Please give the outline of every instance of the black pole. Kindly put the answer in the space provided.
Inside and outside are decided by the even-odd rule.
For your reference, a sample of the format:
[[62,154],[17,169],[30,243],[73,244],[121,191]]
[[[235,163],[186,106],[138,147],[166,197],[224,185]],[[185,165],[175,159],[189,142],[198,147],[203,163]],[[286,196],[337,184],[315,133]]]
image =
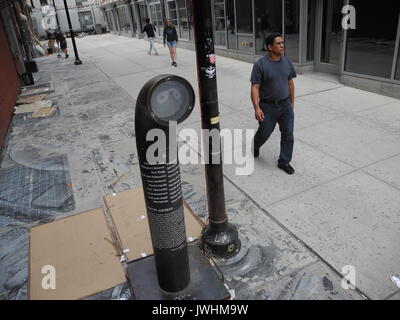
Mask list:
[[[193,109],[195,96],[192,88],[188,82],[182,78],[172,75],[160,75],[148,81],[138,95],[135,112],[135,122],[136,142],[145,201],[157,273],[160,288],[169,293],[176,293],[183,290],[189,285],[190,279],[189,263],[184,219],[183,204],[177,145],[175,129],[170,133],[170,120],[179,123],[188,117]],[[149,159],[148,153],[155,142],[147,138],[148,134],[152,130],[164,133],[165,140],[155,152],[161,161]],[[179,104],[171,91],[176,93],[178,97],[187,97],[184,103]],[[157,136],[155,140],[159,142],[161,138]],[[162,88],[160,91],[156,87]]]
[[63,0],[66,14],[67,19],[70,31],[71,38],[73,46],[75,56],[75,60],[74,64],[77,65],[81,65],[82,63],[83,62],[79,59],[78,52],[76,46],[73,29],[72,28],[72,24],[70,18],[68,7],[66,0]]
[[[225,210],[225,205],[222,162],[222,155],[220,150],[213,150],[213,142],[210,136],[208,141],[204,141],[205,150],[208,161],[205,166],[205,170],[209,218],[209,222],[203,231],[202,236],[202,245],[204,250],[217,257],[222,258],[227,258],[236,254],[240,248],[240,242],[236,227],[229,223]],[[217,144],[220,145],[220,130],[216,72],[214,43],[213,36],[213,28],[211,14],[211,4],[210,0],[193,0],[192,8],[193,13],[197,66],[201,112],[202,126],[202,130],[213,130],[217,132]]]
[[60,28],[59,20],[58,18],[57,11],[54,0],[52,0],[55,12],[56,18],[58,29],[60,31],[61,31]]

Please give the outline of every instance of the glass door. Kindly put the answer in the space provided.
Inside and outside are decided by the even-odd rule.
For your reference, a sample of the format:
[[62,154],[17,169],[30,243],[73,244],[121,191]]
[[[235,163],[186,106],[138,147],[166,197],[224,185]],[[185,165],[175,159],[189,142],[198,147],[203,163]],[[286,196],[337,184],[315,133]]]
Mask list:
[[344,35],[341,24],[342,18],[341,10],[344,5],[344,0],[319,0],[317,6],[317,15],[319,19],[317,23],[320,25],[316,29],[316,52],[317,54],[315,62],[315,67],[316,71],[326,72],[330,73],[339,74],[342,58],[343,39]]
[[234,0],[226,0],[225,3],[226,14],[227,36],[227,45],[228,49],[235,50],[237,49],[236,25],[236,21],[235,6]]
[[145,2],[143,1],[138,3],[139,7],[140,25],[140,30],[143,30],[144,24],[145,24],[144,21],[145,18],[148,17],[147,8],[147,6]]
[[150,0],[148,3],[150,15],[150,19],[152,24],[156,27],[156,35],[161,36],[162,36],[163,30],[163,23],[162,19],[161,6],[159,2],[155,2],[155,1],[150,3]]
[[221,46],[226,47],[226,38],[225,9],[225,5],[224,0],[212,0],[212,13],[213,17],[214,35],[214,41],[216,46]]
[[263,0],[254,0],[255,31],[255,53],[258,55],[266,55],[265,43],[265,39],[271,34],[277,32],[282,34],[282,0],[271,0],[267,1]]
[[177,2],[178,17],[179,25],[180,37],[184,39],[189,40],[189,28],[187,16],[186,0],[176,0]]

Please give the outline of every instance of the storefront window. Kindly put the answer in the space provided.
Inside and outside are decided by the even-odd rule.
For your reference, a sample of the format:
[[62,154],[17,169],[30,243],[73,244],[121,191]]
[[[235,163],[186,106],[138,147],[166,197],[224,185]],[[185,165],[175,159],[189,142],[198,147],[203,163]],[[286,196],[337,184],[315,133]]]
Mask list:
[[136,19],[138,18],[135,17],[133,4],[132,3],[129,7],[130,13],[133,23],[133,32],[136,33],[137,31],[137,23]]
[[112,19],[112,15],[111,11],[107,11],[106,14],[108,26],[108,28],[110,31],[114,31],[113,21]]
[[216,45],[219,46],[226,46],[226,35],[225,14],[225,7],[224,0],[214,0],[212,1],[213,9],[213,16],[214,22],[213,20],[214,30],[214,40]]
[[140,22],[140,29],[142,30],[145,23],[144,20],[147,16],[148,18],[147,7],[144,1],[141,2],[139,2],[139,8]]
[[265,46],[265,41],[266,37],[272,33],[277,32],[282,33],[282,0],[271,0],[267,1],[263,0],[254,0],[254,4],[255,6],[254,10],[256,19],[255,20],[256,34],[255,32],[256,42],[256,54],[261,55],[265,55],[266,51]]
[[81,28],[84,32],[85,31],[94,27],[92,16],[92,13],[89,11],[80,11],[82,12],[78,12],[79,21],[81,26]]
[[172,22],[174,26],[178,29],[178,20],[177,9],[175,0],[168,2],[169,18]]
[[158,34],[159,36],[163,36],[164,25],[164,21],[162,13],[161,4],[159,3],[157,4],[156,5],[157,22],[158,30]]
[[126,9],[125,7],[124,7],[117,8],[120,26],[120,30],[124,32],[129,32],[131,28],[130,27],[130,23],[129,19],[127,15]]
[[236,40],[236,28],[235,9],[234,0],[227,0],[225,1],[226,11],[227,35],[228,43],[228,49],[236,50],[237,49]]
[[323,3],[322,37],[321,40],[321,62],[326,63],[332,64],[339,65],[341,52],[340,48],[343,41],[342,16],[341,10],[344,4],[344,0],[324,0]]
[[285,24],[284,32],[285,48],[285,54],[291,61],[295,62],[299,62],[299,48],[300,26],[299,22],[300,16],[300,0],[285,0],[285,8],[284,6],[285,18],[284,20]]
[[115,32],[119,32],[120,31],[120,27],[118,23],[119,19],[118,21],[118,15],[114,10],[112,11],[111,12],[112,16],[114,20],[114,30]]
[[148,1],[150,16],[151,23],[156,27],[156,34],[160,36],[162,36],[163,28],[163,22],[160,2],[157,0],[148,0]]
[[240,33],[252,33],[253,31],[252,10],[252,1],[246,0],[236,0],[237,23],[237,32]]
[[177,4],[178,14],[178,23],[179,27],[180,37],[184,39],[189,39],[189,31],[187,15],[186,0],[176,0]]
[[356,29],[349,29],[347,32],[347,45],[346,52],[345,71],[386,78],[390,78],[391,74],[397,29],[400,5],[399,1],[390,2],[390,4],[383,1],[378,5],[370,5],[367,1],[357,0],[351,0],[350,4],[354,6],[356,10]]
[[190,40],[194,40],[193,27],[193,19],[192,4],[192,0],[187,0],[188,16],[188,22],[189,28]]
[[316,4],[315,0],[309,0],[308,2],[308,6],[307,27],[307,57],[307,61],[312,61],[314,60],[315,42],[315,24],[316,8]]

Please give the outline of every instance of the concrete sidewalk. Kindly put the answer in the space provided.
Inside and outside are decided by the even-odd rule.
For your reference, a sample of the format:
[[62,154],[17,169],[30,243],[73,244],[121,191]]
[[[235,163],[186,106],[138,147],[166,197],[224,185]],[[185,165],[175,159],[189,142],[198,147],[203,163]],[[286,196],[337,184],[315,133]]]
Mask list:
[[[231,260],[217,262],[238,299],[400,299],[400,291],[389,278],[400,273],[399,232],[400,226],[400,100],[343,86],[334,77],[323,74],[309,74],[296,77],[295,124],[295,149],[292,163],[297,173],[290,177],[275,166],[279,152],[279,129],[261,149],[252,174],[244,176],[236,175],[234,165],[224,165],[226,207],[230,220],[238,227],[243,244],[241,252]],[[102,195],[111,193],[110,184],[121,174],[127,175],[116,187],[116,191],[141,186],[135,146],[133,116],[136,97],[146,81],[159,74],[172,73],[186,78],[197,91],[195,52],[178,48],[178,68],[171,66],[167,50],[158,45],[160,56],[147,55],[147,41],[115,36],[109,34],[76,39],[83,65],[75,67],[72,51],[69,60],[57,59],[55,55],[38,59],[41,81],[50,80],[56,86],[51,98],[56,100],[60,112],[59,116],[13,128],[1,166],[6,169],[16,163],[29,167],[36,161],[57,155],[67,155],[75,202],[74,211],[56,213],[55,218],[99,207]],[[252,64],[217,56],[218,91],[222,128],[239,129],[257,129],[249,96]],[[11,245],[5,236],[0,237],[0,247],[14,246],[6,256],[0,256],[0,295],[9,298],[25,298],[22,291],[26,287],[27,261],[13,258],[11,251],[18,248],[27,254],[26,233],[32,223],[18,222],[16,218],[0,218],[0,234],[15,234],[15,225],[23,230]],[[205,220],[207,216],[203,165],[182,165],[183,195],[196,214]],[[357,290],[343,290],[341,268],[349,265],[355,268]],[[201,130],[198,98],[195,110],[181,127]],[[235,150],[246,149],[244,141],[231,146]],[[18,262],[20,274],[10,274],[11,270]]]

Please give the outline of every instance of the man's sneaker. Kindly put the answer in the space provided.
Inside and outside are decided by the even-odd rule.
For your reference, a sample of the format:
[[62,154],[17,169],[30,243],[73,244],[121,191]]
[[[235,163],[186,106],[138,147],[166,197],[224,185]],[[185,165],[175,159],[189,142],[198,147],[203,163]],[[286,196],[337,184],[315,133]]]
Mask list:
[[177,67],[177,63],[175,62],[174,61],[174,66]]
[[65,59],[68,59],[69,55],[67,54],[66,53]]
[[158,52],[156,52],[155,55],[158,56],[159,56]]
[[171,65],[174,66],[175,64],[175,62],[173,60]]
[[278,163],[278,167],[284,171],[288,174],[291,175],[295,173],[295,170],[294,169],[289,163],[283,164]]

